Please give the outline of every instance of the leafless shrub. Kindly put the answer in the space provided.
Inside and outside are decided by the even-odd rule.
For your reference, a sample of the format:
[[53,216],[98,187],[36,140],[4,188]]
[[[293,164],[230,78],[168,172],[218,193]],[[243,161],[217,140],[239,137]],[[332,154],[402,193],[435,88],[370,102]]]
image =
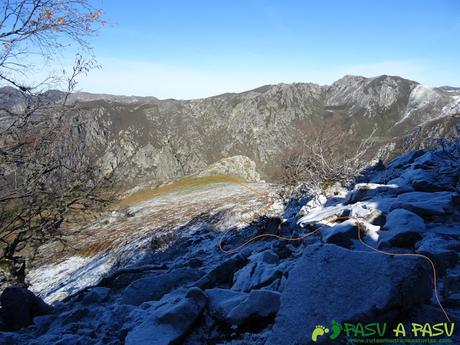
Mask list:
[[60,49],[69,47],[72,42],[83,48],[89,48],[87,38],[96,32],[103,23],[101,10],[93,8],[88,0],[5,0],[0,6],[0,42],[1,46],[0,57],[0,79],[7,82],[23,91],[30,91],[46,85],[51,79],[47,78],[36,85],[30,85],[30,79],[26,85],[19,81],[21,76],[31,79],[30,71],[33,66],[30,61],[31,55],[36,60],[52,60]]
[[283,152],[281,160],[282,171],[281,176],[281,181],[286,185],[292,186],[302,184],[304,189],[313,189],[319,187],[326,187],[336,183],[345,184],[353,179],[359,171],[369,163],[366,159],[366,155],[368,147],[374,133],[367,139],[363,141],[358,141],[338,124],[331,121],[326,121],[319,127],[314,127],[303,129],[297,140],[292,143]]
[[0,110],[0,260],[9,267],[6,273],[20,283],[24,280],[26,260],[33,258],[36,247],[51,239],[60,238],[60,227],[72,210],[92,208],[105,203],[110,199],[109,189],[113,181],[113,172],[105,175],[97,169],[92,157],[87,155],[85,146],[86,124],[84,118],[77,108],[67,104],[68,95],[75,89],[78,77],[86,74],[96,66],[94,59],[86,60],[78,53],[72,72],[59,80],[66,83],[66,92],[45,92],[51,83],[49,77],[36,84],[26,84],[20,79],[25,76],[29,77],[32,66],[20,61],[26,61],[29,56],[38,52],[44,60],[52,59],[60,48],[66,48],[68,39],[81,47],[88,48],[86,39],[94,33],[103,23],[100,10],[93,9],[87,0],[15,0],[3,2],[0,6],[0,84],[15,87],[13,104],[2,103]]

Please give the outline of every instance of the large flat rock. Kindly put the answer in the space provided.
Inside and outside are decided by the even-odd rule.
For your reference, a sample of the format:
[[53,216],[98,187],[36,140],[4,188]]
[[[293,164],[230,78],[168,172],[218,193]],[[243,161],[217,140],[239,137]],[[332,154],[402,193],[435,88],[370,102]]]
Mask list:
[[123,291],[120,303],[132,305],[138,305],[148,301],[159,300],[163,295],[180,286],[190,281],[199,279],[203,274],[197,269],[183,268],[170,271],[166,273],[153,275],[144,277],[133,282]]
[[393,257],[370,252],[351,251],[334,245],[327,245],[309,248],[292,269],[281,298],[281,306],[274,325],[272,334],[266,344],[275,345],[279,344],[288,345],[311,343],[311,333],[316,325],[330,326],[332,319],[341,322],[347,321],[374,322],[380,320],[388,322],[399,318],[414,305],[427,301],[432,295],[432,278],[428,264],[423,259],[414,257]]
[[394,247],[413,248],[415,243],[422,238],[422,233],[425,233],[426,227],[423,218],[412,212],[405,209],[395,209],[388,214],[386,223],[383,229],[380,233],[379,243],[379,247],[384,249]]
[[413,212],[423,217],[424,216],[443,215],[452,212],[454,206],[453,199],[456,193],[446,192],[408,192],[410,193],[405,193],[398,196],[392,206],[392,209],[403,208]]
[[204,309],[207,302],[207,297],[202,291],[196,288],[191,288],[184,297],[165,301],[157,305],[153,305],[146,309],[143,313],[141,311],[140,323],[135,326],[128,334],[124,343],[127,345],[169,345],[180,344]]

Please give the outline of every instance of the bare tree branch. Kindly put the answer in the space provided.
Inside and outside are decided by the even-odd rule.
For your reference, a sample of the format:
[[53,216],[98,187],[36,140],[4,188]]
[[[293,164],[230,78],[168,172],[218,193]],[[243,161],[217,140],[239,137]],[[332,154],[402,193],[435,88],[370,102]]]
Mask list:
[[0,83],[12,86],[13,104],[4,103],[0,109],[0,259],[9,265],[9,274],[23,284],[27,262],[32,259],[37,246],[51,239],[60,239],[60,227],[77,203],[88,207],[96,207],[107,202],[107,191],[113,180],[113,174],[103,175],[85,150],[86,120],[83,113],[76,106],[68,104],[68,97],[77,84],[77,79],[98,66],[93,59],[86,60],[82,55],[77,54],[74,66],[68,75],[63,77],[66,83],[66,91],[57,94],[45,92],[52,76],[35,85],[24,85],[17,77],[24,74],[30,77],[29,65],[18,60],[38,52],[44,59],[53,58],[59,49],[68,46],[71,41],[82,47],[88,47],[88,38],[96,32],[103,23],[101,10],[93,9],[88,0],[9,0],[0,4]]

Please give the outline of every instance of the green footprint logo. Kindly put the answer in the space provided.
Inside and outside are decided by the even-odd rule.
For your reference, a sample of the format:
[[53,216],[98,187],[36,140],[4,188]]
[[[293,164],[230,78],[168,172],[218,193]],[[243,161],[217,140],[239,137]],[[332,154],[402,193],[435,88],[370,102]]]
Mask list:
[[332,324],[331,329],[332,327],[332,332],[329,338],[333,340],[337,338],[340,334],[342,329],[342,327],[337,321],[333,320],[332,319]]
[[313,331],[311,335],[311,338],[313,342],[316,342],[318,337],[319,337],[329,332],[329,329],[321,325],[317,325]]

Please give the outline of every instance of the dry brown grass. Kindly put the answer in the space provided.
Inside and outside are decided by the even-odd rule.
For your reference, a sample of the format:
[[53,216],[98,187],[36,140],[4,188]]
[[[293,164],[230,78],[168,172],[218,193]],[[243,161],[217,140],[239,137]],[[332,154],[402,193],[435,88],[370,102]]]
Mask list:
[[115,202],[112,206],[117,207],[126,206],[151,199],[157,196],[171,192],[184,191],[189,191],[201,186],[218,183],[243,183],[246,181],[240,177],[233,175],[212,175],[214,176],[196,177],[187,177],[179,179],[173,182],[161,185],[156,187],[152,186],[148,186],[122,199]]
[[[172,192],[190,192],[197,188],[211,184],[222,183],[235,183],[237,184],[246,182],[242,178],[232,175],[213,175],[215,176],[197,177],[188,177],[177,180],[173,182],[157,186],[147,186],[123,199],[117,201],[110,205],[110,208],[116,208],[125,207],[162,195]],[[106,238],[97,242],[91,243],[87,246],[76,250],[74,254],[81,257],[91,257],[105,251],[114,245],[115,240]]]
[[104,241],[93,243],[86,247],[79,250],[74,254],[81,257],[91,257],[99,253],[103,252],[112,246],[113,242],[113,240],[104,240]]

